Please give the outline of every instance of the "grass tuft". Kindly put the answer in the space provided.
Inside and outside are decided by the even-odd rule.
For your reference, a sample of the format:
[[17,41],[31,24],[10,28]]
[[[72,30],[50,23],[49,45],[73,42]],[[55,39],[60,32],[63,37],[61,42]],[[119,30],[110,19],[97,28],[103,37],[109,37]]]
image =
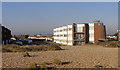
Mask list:
[[104,66],[100,65],[95,65],[96,68],[102,68]]
[[55,58],[53,61],[53,64],[60,65],[62,65],[62,63],[59,59]]
[[31,56],[27,51],[24,55],[24,57],[31,57]]

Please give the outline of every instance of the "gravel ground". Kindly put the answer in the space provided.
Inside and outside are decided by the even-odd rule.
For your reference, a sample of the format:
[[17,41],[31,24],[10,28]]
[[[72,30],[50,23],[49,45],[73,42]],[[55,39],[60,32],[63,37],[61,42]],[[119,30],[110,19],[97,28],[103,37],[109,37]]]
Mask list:
[[21,52],[17,53],[19,52],[2,53],[2,67],[5,68],[28,68],[30,64],[31,65],[34,62],[40,64],[42,64],[44,62],[52,63],[55,58],[57,58],[63,62],[63,65],[56,65],[52,64],[48,65],[48,67],[65,68],[95,68],[95,65],[100,65],[104,67],[105,68],[117,68],[118,66],[118,48],[107,48],[96,45],[86,45],[84,46],[62,46],[60,47],[64,49],[65,50],[53,51],[49,51],[33,52],[29,52],[30,55],[32,55],[32,57],[23,57],[24,53],[25,52]]

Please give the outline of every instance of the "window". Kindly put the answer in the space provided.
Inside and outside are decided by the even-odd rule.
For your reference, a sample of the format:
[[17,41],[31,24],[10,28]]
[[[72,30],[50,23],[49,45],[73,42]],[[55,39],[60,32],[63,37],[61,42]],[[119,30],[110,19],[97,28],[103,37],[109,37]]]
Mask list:
[[71,29],[73,28],[69,28],[69,31],[73,30]]
[[62,30],[59,31],[62,32]]
[[78,27],[77,30],[77,32],[83,32],[83,27]]
[[56,36],[59,37],[59,35]]
[[66,33],[65,35],[64,33],[64,37],[67,37]]
[[64,29],[64,31],[67,31],[67,29]]

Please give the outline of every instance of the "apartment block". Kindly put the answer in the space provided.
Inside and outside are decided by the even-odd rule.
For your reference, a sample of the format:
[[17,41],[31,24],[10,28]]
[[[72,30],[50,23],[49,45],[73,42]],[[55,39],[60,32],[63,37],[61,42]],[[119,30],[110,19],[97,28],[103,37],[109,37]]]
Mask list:
[[74,23],[71,25],[64,26],[53,29],[54,37],[54,42],[63,44],[68,45],[83,45],[90,42],[92,43],[96,43],[100,40],[104,40],[106,37],[106,29],[104,24],[99,21],[92,23]]
[[8,28],[4,28],[6,27],[0,25],[0,29],[1,27],[0,31],[2,40],[2,45],[4,45],[10,43],[11,33],[11,32]]

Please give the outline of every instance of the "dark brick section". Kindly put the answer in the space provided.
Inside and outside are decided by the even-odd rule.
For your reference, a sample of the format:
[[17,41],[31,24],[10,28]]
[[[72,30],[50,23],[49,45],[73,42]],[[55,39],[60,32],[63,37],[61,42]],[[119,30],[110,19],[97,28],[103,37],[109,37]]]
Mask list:
[[89,41],[89,25],[87,24],[85,24],[85,43],[88,43]]
[[3,25],[2,27],[2,43],[3,45],[6,44],[10,43],[11,33],[11,32],[7,27],[6,29]]

